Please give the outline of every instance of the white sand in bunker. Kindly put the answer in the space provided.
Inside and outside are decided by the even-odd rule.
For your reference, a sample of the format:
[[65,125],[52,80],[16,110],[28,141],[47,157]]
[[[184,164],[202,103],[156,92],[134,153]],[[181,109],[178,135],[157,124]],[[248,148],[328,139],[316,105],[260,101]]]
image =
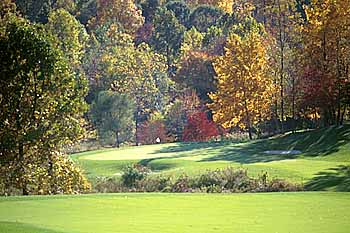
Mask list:
[[264,151],[265,154],[269,154],[282,155],[297,155],[303,153],[299,150],[267,150],[269,151]]

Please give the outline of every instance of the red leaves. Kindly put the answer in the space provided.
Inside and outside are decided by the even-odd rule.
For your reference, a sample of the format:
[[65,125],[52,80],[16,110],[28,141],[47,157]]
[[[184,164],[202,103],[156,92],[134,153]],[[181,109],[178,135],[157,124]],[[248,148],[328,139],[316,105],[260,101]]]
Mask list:
[[208,119],[206,113],[202,112],[196,112],[188,117],[188,121],[186,126],[185,127],[183,135],[183,141],[206,141],[213,137],[218,136],[219,134],[217,127],[213,121],[209,120]]
[[[162,120],[156,120],[152,121],[147,121],[141,125],[138,134],[139,141],[143,144],[153,144],[167,142],[168,140],[166,129],[164,124]],[[161,139],[159,140],[161,141],[157,142],[157,138]]]
[[299,84],[302,93],[300,102],[301,108],[305,108],[309,107],[314,108],[330,106],[334,105],[336,99],[335,82],[334,78],[332,78],[315,69],[310,68],[306,68],[300,83]]

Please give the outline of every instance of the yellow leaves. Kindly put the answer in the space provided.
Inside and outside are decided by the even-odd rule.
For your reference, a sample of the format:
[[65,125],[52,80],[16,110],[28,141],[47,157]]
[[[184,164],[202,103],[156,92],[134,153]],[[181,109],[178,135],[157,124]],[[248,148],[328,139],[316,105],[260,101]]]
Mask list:
[[213,119],[224,127],[229,127],[238,126],[244,129],[253,123],[266,117],[270,110],[270,105],[272,98],[273,82],[267,74],[268,69],[267,64],[267,53],[261,38],[257,33],[252,32],[243,38],[235,34],[230,35],[226,45],[225,54],[214,60],[214,68],[217,74],[218,84],[218,89],[216,93],[209,94],[209,96],[214,102],[208,106],[214,111]]
[[305,56],[311,61],[311,65],[327,72],[331,76],[335,77],[344,71],[337,70],[337,63],[345,64],[349,64],[348,59],[350,55],[350,43],[347,42],[350,35],[350,27],[349,29],[350,16],[349,12],[350,6],[350,1],[346,0],[330,0],[318,1],[314,0],[309,8],[307,8],[308,22],[302,29],[303,31],[303,38],[305,46]]
[[232,14],[233,8],[232,10],[233,5],[233,1],[231,0],[218,0],[217,5],[217,7],[221,9],[227,13]]
[[181,57],[185,57],[189,51],[193,51],[200,50],[202,46],[202,42],[204,37],[203,34],[198,31],[197,31],[195,27],[192,27],[190,30],[186,31],[184,35],[184,39],[181,46],[180,51],[181,53]]
[[232,0],[187,0],[186,2],[191,8],[196,6],[203,5],[211,5],[219,8],[225,12],[229,14],[232,14],[232,10],[233,2]]
[[[5,183],[13,188],[21,188],[25,184],[29,194],[55,194],[60,193],[68,194],[86,192],[91,190],[91,185],[83,175],[82,171],[66,156],[56,151],[50,151],[46,148],[38,148],[35,150],[31,149],[27,151],[28,155],[20,163],[18,160],[14,160],[5,165],[0,167],[0,184]],[[51,170],[48,164],[49,160],[52,164]]]

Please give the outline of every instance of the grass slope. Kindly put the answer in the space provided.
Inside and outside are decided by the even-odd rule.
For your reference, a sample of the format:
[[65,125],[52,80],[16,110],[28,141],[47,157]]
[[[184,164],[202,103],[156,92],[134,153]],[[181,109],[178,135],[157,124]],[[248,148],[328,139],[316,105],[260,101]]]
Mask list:
[[[339,128],[333,127],[325,129],[289,134],[272,138],[243,143],[221,142],[195,143],[177,143],[102,150],[76,154],[71,156],[85,169],[88,176],[92,179],[97,176],[108,176],[119,175],[122,168],[128,164],[139,162],[150,167],[157,172],[172,174],[179,174],[185,172],[189,174],[196,174],[204,170],[220,168],[230,166],[247,168],[250,174],[257,175],[266,170],[270,176],[284,178],[296,182],[302,182],[307,184],[307,188],[311,190],[325,190],[350,191],[350,171],[348,167],[350,163],[350,124]],[[274,155],[264,154],[265,150],[294,150],[302,150],[301,155]]]
[[70,196],[31,197],[0,198],[0,233],[95,233],[110,233],[114,232],[123,233],[149,233],[153,232],[172,233],[212,233],[216,232],[225,233],[262,233],[266,232],[297,233],[303,232],[312,233],[348,233],[350,226],[350,193],[309,193],[282,193],[248,194],[132,194],[94,195]]

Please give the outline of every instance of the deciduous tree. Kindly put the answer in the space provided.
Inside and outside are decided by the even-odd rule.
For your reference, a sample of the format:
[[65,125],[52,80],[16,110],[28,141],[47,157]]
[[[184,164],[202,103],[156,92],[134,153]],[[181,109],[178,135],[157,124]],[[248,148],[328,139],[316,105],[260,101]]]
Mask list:
[[185,30],[185,27],[179,23],[175,16],[173,12],[168,10],[165,8],[161,8],[157,10],[156,15],[154,19],[154,29],[153,34],[151,40],[151,44],[159,53],[163,54],[166,58],[168,69],[168,73],[171,77],[174,73],[174,59],[178,56],[183,39],[184,34]]
[[[144,144],[149,144],[164,143],[168,141],[168,138],[164,120],[164,117],[158,112],[154,112],[156,113],[152,113],[148,120],[141,124],[139,132],[138,130],[139,135],[138,137],[141,143]],[[156,140],[159,139],[159,141]]]
[[134,34],[139,27],[144,23],[144,17],[142,16],[142,12],[135,4],[132,0],[97,0],[97,13],[95,18],[91,21],[90,26],[95,29],[98,25],[102,25],[110,23],[117,23],[124,29],[126,33]]
[[[322,1],[311,1],[310,7],[306,10],[308,23],[304,27],[305,58],[311,66],[322,72],[322,76],[332,80],[328,81],[336,83],[333,91],[336,96],[336,108],[325,111],[320,114],[324,120],[325,125],[332,124],[342,125],[342,116],[348,105],[346,102],[349,91],[348,86],[349,82],[350,50],[350,43],[348,39],[350,35],[350,28],[349,24],[350,18],[350,1],[345,1],[326,0]],[[329,116],[328,118],[325,114]]]
[[207,141],[211,138],[219,135],[219,132],[217,127],[213,121],[208,120],[207,114],[204,112],[198,112],[194,113],[188,117],[187,123],[184,129],[183,136],[183,141]]
[[125,138],[125,137],[132,129],[133,115],[135,110],[133,105],[132,100],[128,95],[124,94],[119,94],[115,92],[111,91],[101,91],[98,95],[95,101],[92,103],[90,112],[92,117],[91,117],[94,124],[97,128],[100,136],[107,132],[111,131],[115,136],[115,146],[119,148],[121,142],[121,138]]
[[[23,194],[29,194],[31,185],[41,186],[46,182],[52,186],[44,193],[57,192],[53,180],[55,161],[52,155],[65,143],[76,141],[82,134],[81,121],[82,113],[87,109],[83,98],[87,90],[87,82],[83,79],[77,79],[68,67],[67,61],[60,50],[55,45],[58,41],[41,26],[32,24],[12,14],[6,21],[0,21],[0,71],[0,87],[1,91],[0,98],[0,160],[1,166],[8,167],[6,185],[23,190]],[[46,173],[45,179],[32,183],[29,177],[39,171],[29,162],[33,159],[40,162],[40,169],[44,169]]]
[[210,97],[214,102],[209,105],[213,112],[214,121],[221,124],[226,128],[234,127],[238,125],[242,128],[247,128],[249,133],[249,137],[252,138],[252,128],[255,124],[269,116],[270,105],[272,100],[273,88],[271,78],[267,76],[267,56],[265,47],[262,38],[258,33],[253,31],[246,34],[245,36],[241,37],[236,34],[231,34],[227,42],[224,55],[217,58],[214,63],[214,67],[218,77],[218,88],[217,92],[211,94]]
[[195,90],[202,103],[205,104],[210,102],[210,99],[207,93],[216,92],[216,87],[215,72],[212,64],[213,60],[211,56],[204,52],[189,51],[186,56],[182,58],[178,65],[179,66],[178,71],[175,77],[175,81],[180,84],[188,88]]
[[183,137],[183,131],[185,126],[187,122],[188,116],[194,113],[199,111],[201,106],[199,98],[193,90],[188,90],[182,94],[177,97],[173,102],[169,104],[168,109],[167,107],[165,117],[166,127],[168,132],[171,139],[175,141],[180,141]]

